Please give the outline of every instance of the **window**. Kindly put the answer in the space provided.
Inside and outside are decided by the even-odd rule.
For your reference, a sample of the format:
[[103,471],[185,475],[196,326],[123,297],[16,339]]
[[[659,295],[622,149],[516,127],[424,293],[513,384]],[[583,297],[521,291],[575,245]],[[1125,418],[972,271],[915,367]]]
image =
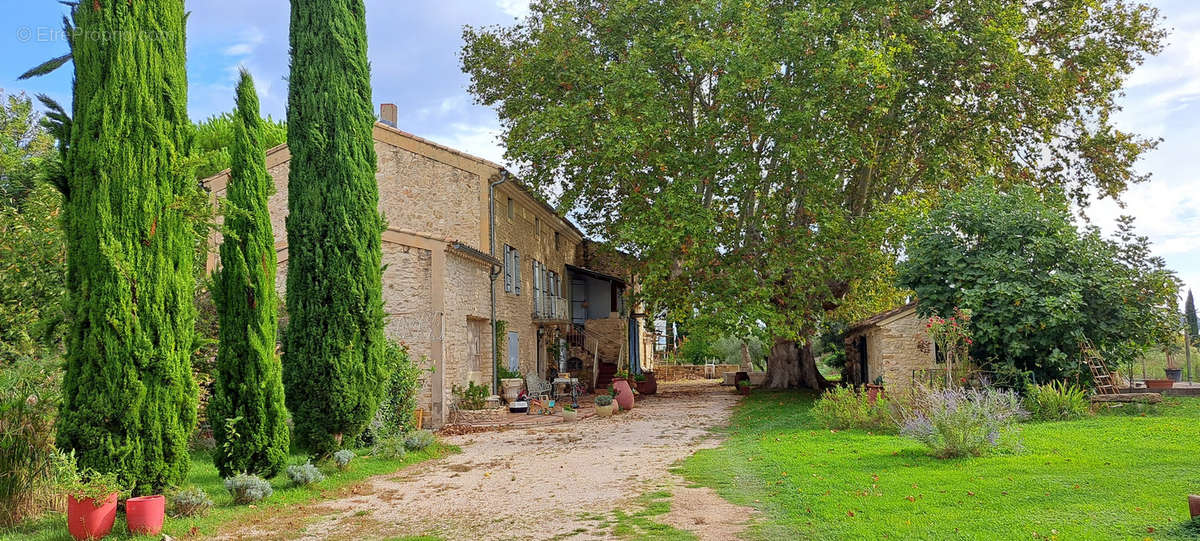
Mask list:
[[515,204],[513,198],[507,198],[507,215],[509,220],[513,220],[515,217]]
[[505,292],[521,295],[521,279],[519,250],[508,245],[504,245],[504,268]]
[[539,240],[541,236],[542,232],[541,222],[540,217],[535,217],[535,233]]
[[561,250],[560,233],[556,231],[554,233],[554,248],[556,251]]

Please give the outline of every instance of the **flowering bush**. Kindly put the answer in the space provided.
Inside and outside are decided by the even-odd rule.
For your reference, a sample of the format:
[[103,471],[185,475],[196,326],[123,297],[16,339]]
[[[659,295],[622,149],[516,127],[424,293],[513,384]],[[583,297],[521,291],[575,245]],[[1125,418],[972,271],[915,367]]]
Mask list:
[[935,315],[930,317],[926,324],[928,334],[937,347],[937,351],[943,355],[946,365],[946,380],[947,386],[953,386],[954,370],[956,366],[965,364],[969,359],[969,351],[973,341],[969,327],[972,314],[970,310],[962,309],[956,307],[952,316],[948,319]]
[[978,456],[1011,442],[1014,446],[1020,445],[1015,439],[1014,424],[1027,415],[1016,393],[995,388],[973,389],[956,388],[934,389],[919,387],[914,394],[912,403],[900,409],[900,434],[920,441],[929,447],[933,455],[943,458],[963,456]]
[[832,429],[846,429],[853,428],[884,432],[894,432],[896,426],[891,417],[889,400],[880,393],[873,402],[866,394],[848,386],[839,386],[825,392],[813,407],[813,416],[822,426]]

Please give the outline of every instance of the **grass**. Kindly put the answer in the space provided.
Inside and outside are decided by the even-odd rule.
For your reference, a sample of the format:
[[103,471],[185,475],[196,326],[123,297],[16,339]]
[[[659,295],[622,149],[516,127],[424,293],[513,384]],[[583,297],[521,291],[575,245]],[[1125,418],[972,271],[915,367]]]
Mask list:
[[1186,495],[1200,490],[1200,398],[1170,398],[1149,413],[1127,408],[1078,421],[1024,424],[1019,427],[1024,449],[1020,452],[965,459],[940,460],[929,456],[922,445],[902,437],[818,428],[810,414],[814,399],[811,394],[756,392],[741,403],[721,447],[699,451],[677,468],[689,481],[713,488],[729,501],[763,511],[746,535],[763,539],[1200,539],[1200,520],[1189,522]]
[[[285,519],[298,528],[318,516],[305,516],[305,510],[299,507],[348,494],[356,484],[372,476],[392,473],[412,464],[458,452],[456,447],[437,444],[427,449],[408,453],[402,461],[361,455],[352,460],[347,470],[341,471],[330,463],[320,466],[327,479],[308,487],[296,487],[282,474],[270,480],[275,492],[270,498],[253,506],[234,505],[208,453],[193,454],[188,483],[203,489],[214,502],[214,506],[202,517],[166,519],[162,532],[176,538],[206,536],[253,524],[276,524]],[[67,531],[64,514],[49,513],[41,517],[0,533],[0,541],[30,540],[35,541],[54,541],[71,539]],[[134,536],[126,533],[123,516],[119,514],[110,539],[156,539],[161,537]],[[307,461],[307,456],[297,454],[291,458],[290,463],[301,464]],[[366,455],[370,450],[362,450],[361,454]]]

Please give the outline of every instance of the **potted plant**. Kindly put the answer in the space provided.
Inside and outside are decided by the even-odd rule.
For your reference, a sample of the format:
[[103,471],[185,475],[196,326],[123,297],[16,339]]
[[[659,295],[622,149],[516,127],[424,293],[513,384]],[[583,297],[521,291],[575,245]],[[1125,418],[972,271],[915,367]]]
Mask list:
[[740,394],[744,396],[748,396],[751,392],[752,388],[751,382],[748,379],[744,380],[739,380],[736,385],[737,390]]
[[562,416],[565,421],[574,421],[578,419],[578,412],[570,406],[564,406],[562,412]]
[[[500,379],[501,387],[506,403],[511,403],[516,401],[524,386],[524,380],[519,374],[514,377],[508,377]],[[510,374],[501,374],[504,375],[512,375]]]
[[128,531],[132,534],[157,536],[162,530],[165,514],[165,508],[166,500],[164,494],[134,497],[126,499],[126,519]]
[[874,382],[866,385],[869,403],[875,403],[878,396],[884,392],[884,381],[882,375],[875,378]]
[[614,404],[612,396],[608,395],[598,395],[595,399],[597,417],[609,417],[613,414]]
[[67,485],[66,490],[68,498],[67,521],[70,535],[77,540],[101,539],[111,532],[116,516],[118,498],[121,492],[121,487],[114,473],[100,474],[91,470],[75,476]]

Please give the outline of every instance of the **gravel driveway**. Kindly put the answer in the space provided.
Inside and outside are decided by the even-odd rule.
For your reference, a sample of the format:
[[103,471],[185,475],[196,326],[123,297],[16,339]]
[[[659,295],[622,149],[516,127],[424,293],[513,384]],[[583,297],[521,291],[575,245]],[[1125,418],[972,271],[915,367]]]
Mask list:
[[[300,531],[274,531],[271,524],[259,524],[229,537],[324,539],[374,539],[426,534],[452,539],[611,539],[612,527],[602,517],[617,509],[630,509],[638,496],[652,490],[672,490],[672,513],[659,518],[664,522],[695,532],[702,539],[729,539],[737,534],[750,511],[728,504],[707,489],[684,488],[680,479],[667,471],[670,466],[701,448],[718,444],[708,429],[727,423],[737,396],[711,382],[660,383],[658,395],[641,399],[633,410],[605,419],[594,417],[559,425],[448,437],[446,442],[460,446],[463,452],[434,462],[421,463],[400,472],[367,480],[352,496],[311,506],[306,513],[313,519]],[[276,527],[297,528],[294,520]]]

